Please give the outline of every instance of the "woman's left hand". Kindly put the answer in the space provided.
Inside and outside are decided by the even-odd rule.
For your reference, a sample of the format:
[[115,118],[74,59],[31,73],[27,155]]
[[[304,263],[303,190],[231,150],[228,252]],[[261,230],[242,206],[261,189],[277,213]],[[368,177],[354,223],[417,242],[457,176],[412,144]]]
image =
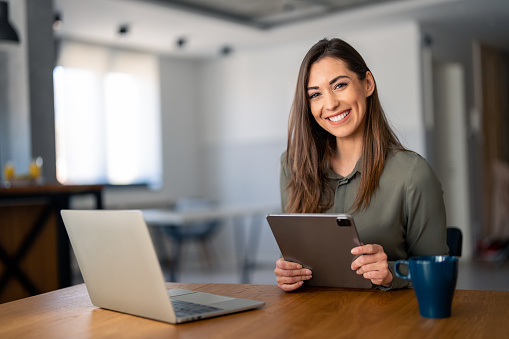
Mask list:
[[356,247],[351,250],[351,253],[360,256],[352,262],[351,268],[359,275],[363,275],[363,277],[370,280],[373,284],[378,285],[390,286],[393,279],[392,274],[389,269],[387,260],[387,256],[382,246],[377,244],[369,244]]

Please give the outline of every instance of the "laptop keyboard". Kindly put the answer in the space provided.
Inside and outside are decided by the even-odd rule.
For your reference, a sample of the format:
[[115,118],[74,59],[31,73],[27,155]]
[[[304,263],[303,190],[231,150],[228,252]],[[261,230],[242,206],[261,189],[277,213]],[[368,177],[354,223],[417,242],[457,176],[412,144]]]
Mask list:
[[183,317],[201,314],[215,311],[222,310],[220,308],[199,304],[178,300],[171,299],[176,317]]

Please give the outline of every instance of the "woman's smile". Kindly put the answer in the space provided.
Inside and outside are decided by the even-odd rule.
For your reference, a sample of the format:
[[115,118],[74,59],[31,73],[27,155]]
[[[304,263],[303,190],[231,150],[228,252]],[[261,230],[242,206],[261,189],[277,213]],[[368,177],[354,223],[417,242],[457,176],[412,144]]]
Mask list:
[[350,114],[351,110],[348,110],[344,112],[337,115],[332,116],[327,118],[326,119],[330,120],[333,124],[337,124],[338,123],[343,122],[344,119]]

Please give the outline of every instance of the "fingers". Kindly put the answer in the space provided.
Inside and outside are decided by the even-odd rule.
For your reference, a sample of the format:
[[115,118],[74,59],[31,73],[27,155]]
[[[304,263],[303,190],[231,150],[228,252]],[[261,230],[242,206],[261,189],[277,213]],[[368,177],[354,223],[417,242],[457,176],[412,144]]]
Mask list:
[[356,247],[351,250],[351,253],[355,255],[372,254],[374,254],[378,252],[383,252],[383,248],[381,245],[375,244],[367,244],[369,245],[364,245]]
[[[297,263],[286,261],[282,258],[278,260],[277,259],[275,273],[277,277],[288,278],[285,280],[292,280],[291,278],[298,277],[304,277],[311,276],[311,271],[308,269],[303,269],[301,265]],[[288,281],[293,282],[295,281]],[[303,279],[306,280],[308,279]]]
[[302,265],[299,264],[294,262],[286,261],[282,258],[281,258],[276,261],[276,267],[285,270],[297,270],[302,269]]
[[354,270],[358,274],[369,280],[374,284],[379,285],[386,285],[393,281],[392,274],[388,267],[387,256],[382,246],[375,244],[369,244],[367,245],[359,246],[352,249],[352,254],[360,256],[352,262],[351,269]]
[[[375,246],[378,246],[380,251],[372,253],[371,250],[365,252],[367,252],[367,253],[359,256],[359,257],[352,262],[351,269],[353,270],[357,270],[361,267],[366,265],[378,263],[382,263],[382,265],[387,265],[387,256],[385,252],[383,250],[382,246],[378,245]],[[367,246],[372,246],[370,245],[364,245]]]
[[312,272],[308,269],[284,269],[277,267],[274,271],[277,277],[278,282],[287,283],[293,283],[297,282],[301,280],[309,280],[311,277]]
[[364,278],[370,280],[373,284],[378,285],[383,285],[390,286],[391,281],[392,282],[393,278],[392,274],[389,269],[385,270],[373,270],[362,274]]
[[385,263],[381,262],[382,263],[377,263],[364,265],[360,267],[356,270],[357,275],[362,275],[366,278],[370,279],[377,278],[383,278],[389,272],[388,265],[389,264]]
[[308,269],[303,269],[301,264],[286,261],[283,259],[279,259],[276,263],[276,267],[274,273],[276,274],[278,285],[280,288],[286,291],[291,291],[296,289],[302,286],[303,282],[312,278],[311,271]]

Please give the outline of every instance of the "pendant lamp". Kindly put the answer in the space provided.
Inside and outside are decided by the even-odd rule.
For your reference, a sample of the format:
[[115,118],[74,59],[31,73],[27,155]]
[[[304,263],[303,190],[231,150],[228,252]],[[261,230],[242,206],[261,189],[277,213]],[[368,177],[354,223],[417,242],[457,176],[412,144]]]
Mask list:
[[8,19],[8,3],[4,1],[0,1],[0,42],[5,41],[9,41],[19,43],[19,38],[17,33],[13,27],[10,23]]

